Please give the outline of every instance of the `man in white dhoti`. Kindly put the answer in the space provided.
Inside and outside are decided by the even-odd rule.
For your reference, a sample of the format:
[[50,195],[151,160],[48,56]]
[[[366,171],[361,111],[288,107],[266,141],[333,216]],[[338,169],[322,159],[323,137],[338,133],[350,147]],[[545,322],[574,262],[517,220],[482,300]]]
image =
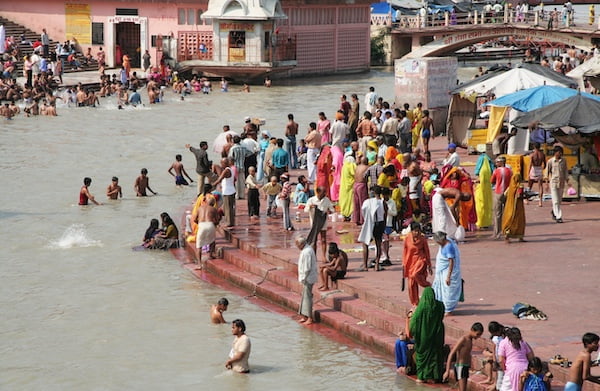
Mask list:
[[295,244],[301,251],[298,261],[298,280],[303,286],[302,297],[299,309],[299,313],[301,316],[299,322],[308,325],[313,323],[312,307],[313,301],[312,286],[317,282],[318,274],[316,256],[312,246],[308,244],[306,238],[303,236],[298,236],[295,240]]

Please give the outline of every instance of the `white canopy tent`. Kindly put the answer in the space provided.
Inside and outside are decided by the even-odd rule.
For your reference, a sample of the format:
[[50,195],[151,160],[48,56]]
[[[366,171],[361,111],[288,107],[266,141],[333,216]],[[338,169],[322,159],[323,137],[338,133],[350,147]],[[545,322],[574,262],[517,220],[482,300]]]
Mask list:
[[[475,103],[477,97],[488,96],[492,95],[498,98],[525,89],[545,85],[549,85],[565,87],[572,87],[576,85],[576,81],[537,65],[526,64],[509,70],[496,72],[473,80],[458,87],[452,91],[453,96],[449,111],[447,127],[450,141],[466,146],[469,140],[469,134],[468,130],[474,123],[477,108]],[[525,132],[520,132],[509,140],[509,153],[513,154],[522,152],[528,148],[529,135]],[[500,117],[500,121],[490,121],[490,128],[493,122],[497,129],[488,129],[488,143],[495,137],[501,126],[502,122]],[[509,114],[510,120],[517,118],[521,113],[511,109]]]
[[[594,78],[600,75],[600,56],[595,56],[581,64],[569,72],[567,76],[571,77],[576,80],[581,91],[585,91],[584,78],[587,77]],[[598,86],[594,85],[594,87],[598,88]],[[591,83],[596,84],[598,83]]]

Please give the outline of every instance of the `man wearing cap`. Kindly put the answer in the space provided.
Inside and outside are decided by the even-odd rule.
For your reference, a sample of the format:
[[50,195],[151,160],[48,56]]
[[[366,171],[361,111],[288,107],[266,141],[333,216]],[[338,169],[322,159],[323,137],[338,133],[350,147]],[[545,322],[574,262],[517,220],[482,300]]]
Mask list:
[[508,189],[512,175],[511,169],[505,166],[506,162],[506,158],[502,156],[498,156],[495,161],[496,167],[491,177],[491,181],[492,185],[495,185],[494,190],[493,216],[494,232],[493,237],[495,241],[501,239],[502,218],[506,201],[505,191]]
[[332,126],[331,125],[332,146],[336,146],[343,150],[343,140],[349,136],[349,128],[347,124],[343,121],[344,117],[344,113],[341,111],[336,111],[336,118]]
[[460,158],[457,152],[456,151],[457,145],[454,143],[450,143],[448,146],[448,153],[446,157],[443,161],[442,167],[443,166],[449,165],[453,167],[457,167],[460,166]]

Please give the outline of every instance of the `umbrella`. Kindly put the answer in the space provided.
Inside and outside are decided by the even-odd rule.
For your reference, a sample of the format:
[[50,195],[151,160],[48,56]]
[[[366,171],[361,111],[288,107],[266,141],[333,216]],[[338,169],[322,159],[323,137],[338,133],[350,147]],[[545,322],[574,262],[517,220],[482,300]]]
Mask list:
[[545,129],[554,129],[566,126],[574,128],[583,133],[591,133],[600,130],[600,101],[594,98],[590,98],[579,93],[571,97],[524,114],[510,122],[514,126],[524,128],[528,127],[533,122],[539,121],[541,127]]
[[[508,106],[516,110],[523,112],[529,112],[565,99],[578,94],[578,90],[557,86],[544,85],[526,89],[512,93],[486,103],[483,105],[496,106]],[[585,93],[581,93],[582,96],[600,101],[600,97]]]
[[240,136],[237,132],[230,130],[229,131],[223,132],[218,135],[213,142],[213,151],[220,154],[222,152],[223,148],[227,143],[227,135],[236,136]]

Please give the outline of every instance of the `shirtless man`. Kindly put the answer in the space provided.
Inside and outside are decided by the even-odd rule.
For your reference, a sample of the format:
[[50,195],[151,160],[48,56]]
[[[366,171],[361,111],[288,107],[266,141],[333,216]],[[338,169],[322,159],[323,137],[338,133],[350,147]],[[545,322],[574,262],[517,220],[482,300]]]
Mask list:
[[149,102],[152,104],[156,103],[158,96],[157,88],[158,90],[157,83],[153,80],[149,80],[146,86],[148,94]]
[[46,116],[57,116],[56,110],[55,106],[54,106],[50,104],[44,98],[42,107],[40,110],[40,114]]
[[590,375],[590,367],[592,366],[591,353],[597,351],[598,351],[600,337],[593,333],[586,333],[582,338],[584,349],[579,353],[574,361],[569,373],[568,381],[565,386],[564,391],[581,391],[583,383],[586,380],[598,381],[599,377]]
[[331,277],[332,284],[337,290],[337,280],[345,277],[347,271],[348,259],[347,254],[342,250],[340,250],[335,242],[330,242],[328,249],[328,259],[330,260],[319,267],[319,274],[321,277],[322,284],[318,289],[321,291],[325,291],[329,290],[329,280]]
[[422,171],[419,162],[415,160],[411,160],[408,164],[407,168],[407,172],[409,179],[409,185],[408,194],[413,210],[419,209],[421,205],[422,195]]
[[224,319],[222,313],[226,311],[228,307],[229,302],[226,298],[222,298],[218,300],[216,305],[211,306],[210,314],[211,322],[214,324],[221,324],[228,323]]
[[149,190],[153,195],[157,195],[157,193],[152,190],[149,185],[149,179],[147,176],[148,171],[146,168],[142,168],[141,171],[141,175],[137,177],[134,186],[134,188],[136,192],[136,196],[140,197],[141,196],[147,196],[146,190]]
[[[185,180],[184,175],[193,183],[193,181],[190,176],[186,172],[182,163],[181,162],[182,158],[182,154],[177,154],[175,158],[176,158],[176,162],[174,162],[168,170],[168,173],[174,177],[175,179],[176,186],[180,187],[182,185],[188,186],[188,182]],[[175,173],[172,173],[174,169]]]
[[8,120],[12,119],[12,118],[14,115],[13,111],[10,109],[9,104],[10,103],[5,103],[0,109],[0,116],[4,117]]
[[472,350],[472,344],[473,340],[479,338],[483,333],[483,325],[478,322],[473,324],[469,332],[458,340],[449,354],[446,366],[446,370],[443,376],[443,381],[449,380],[450,370],[454,356],[456,359],[454,366],[455,377],[459,386],[459,391],[467,391],[467,382],[469,375],[469,370],[472,360],[471,354]]
[[9,107],[12,111],[15,116],[20,113],[20,110],[19,106],[16,105],[14,99],[12,102],[11,100]]
[[77,103],[77,107],[82,107],[86,105],[87,99],[87,94],[82,88],[78,87],[78,90],[76,95]]
[[543,195],[543,171],[546,166],[546,161],[544,153],[540,150],[541,144],[536,142],[534,145],[534,149],[531,155],[531,166],[528,179],[528,186],[530,190],[531,190],[534,183],[538,183],[539,187],[539,206],[542,207]]
[[106,194],[109,199],[117,200],[119,197],[122,198],[122,191],[121,187],[118,183],[118,178],[115,176],[112,177],[112,182],[107,188]]
[[[208,244],[209,246],[209,253],[211,258],[215,257],[214,250],[215,252],[216,228],[220,221],[220,215],[216,207],[216,201],[214,197],[205,198],[205,200],[192,216],[192,220],[198,225],[196,238],[197,264],[196,270],[201,270],[202,247]],[[207,185],[209,190],[212,185]],[[205,196],[209,193],[206,191]]]
[[424,109],[423,113],[423,117],[421,123],[422,126],[421,137],[424,152],[429,152],[429,143],[430,139],[435,137],[434,136],[433,121],[429,115],[429,111]]
[[368,177],[366,174],[369,168],[367,156],[363,155],[358,161],[359,163],[356,167],[355,172],[353,189],[354,195],[354,208],[352,220],[357,225],[361,225],[363,222],[363,218],[361,209],[363,201],[368,198]]

